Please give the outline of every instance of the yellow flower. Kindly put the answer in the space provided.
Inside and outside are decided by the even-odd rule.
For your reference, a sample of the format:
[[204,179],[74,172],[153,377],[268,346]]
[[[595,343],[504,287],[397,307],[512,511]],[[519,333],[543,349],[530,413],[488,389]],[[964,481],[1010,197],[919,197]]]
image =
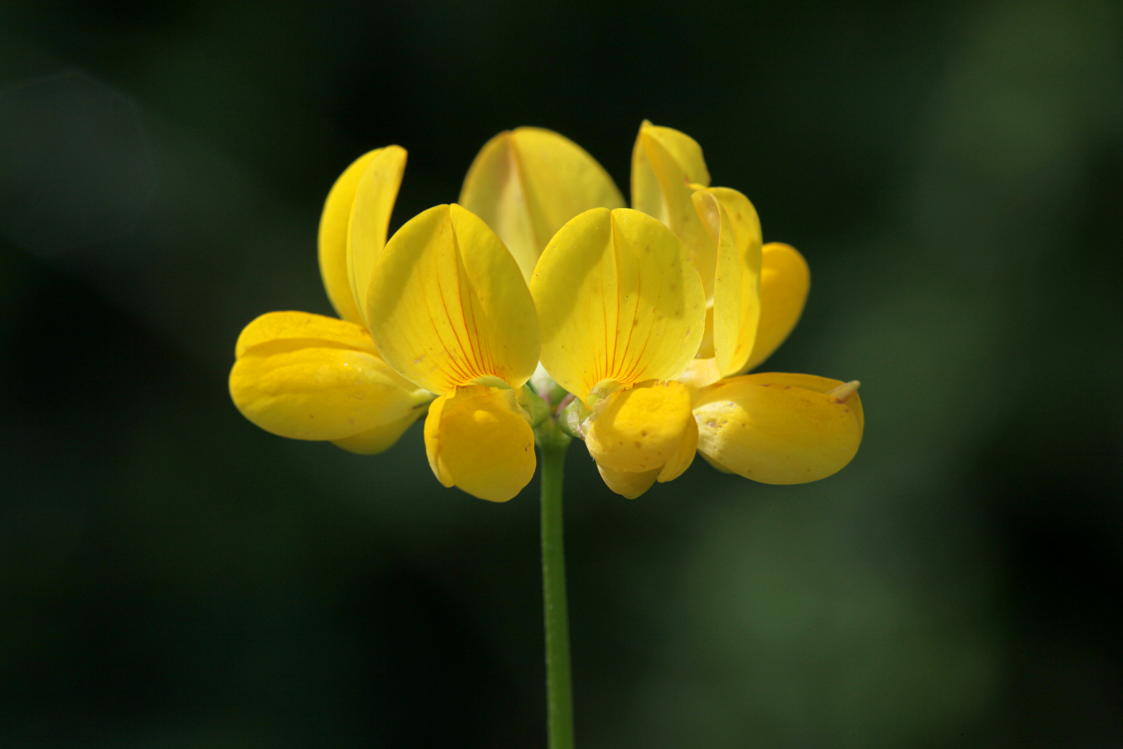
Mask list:
[[[571,427],[584,441],[608,487],[627,497],[639,496],[657,481],[670,481],[688,468],[696,450],[718,468],[767,483],[797,483],[824,478],[845,466],[856,452],[862,433],[862,412],[856,384],[805,375],[743,373],[759,364],[787,337],[801,313],[810,283],[806,263],[796,250],[779,242],[762,246],[759,217],[749,200],[736,190],[712,186],[700,146],[686,134],[644,122],[633,150],[632,210],[599,210],[583,213],[557,230],[537,261],[530,282],[541,326],[543,366],[559,385],[576,397]],[[487,194],[506,195],[508,204],[525,206],[526,189],[493,187]],[[529,159],[495,160],[524,165],[518,181],[532,185],[546,175],[526,172]],[[586,167],[586,174],[603,174],[603,170]]]
[[229,383],[235,405],[251,422],[277,435],[298,439],[327,440],[356,453],[375,453],[390,447],[429,404],[424,434],[429,461],[437,478],[447,486],[456,485],[478,497],[495,501],[509,500],[531,480],[535,465],[532,430],[515,394],[534,370],[538,357],[537,329],[532,301],[515,261],[484,222],[459,206],[436,206],[411,219],[386,243],[387,227],[405,164],[406,151],[393,145],[364,155],[347,169],[332,188],[325,205],[320,230],[320,267],[329,297],[343,320],[299,312],[269,312],[250,323],[239,337]]
[[491,229],[475,215],[456,204],[436,206],[411,219],[396,233],[376,259],[367,298],[369,327],[384,359],[406,379],[439,396],[430,406],[423,433],[431,469],[444,486],[457,486],[479,498],[503,502],[515,496],[531,479],[535,470],[534,437],[529,420],[517,395],[536,368],[539,353],[538,334],[533,303],[517,264]]
[[[553,133],[525,128],[495,138],[474,165],[465,189],[465,202],[479,201],[492,178],[502,178],[508,190],[486,215],[509,235],[515,258],[483,220],[459,205],[437,206],[414,217],[386,241],[389,220],[404,171],[406,152],[395,145],[360,156],[338,179],[325,202],[319,237],[320,268],[327,293],[341,320],[300,312],[271,312],[252,321],[240,335],[228,385],[237,408],[253,423],[275,434],[296,439],[325,440],[357,453],[375,453],[389,448],[428,407],[424,437],[429,464],[440,482],[494,502],[511,499],[530,481],[535,469],[534,438],[523,387],[538,363],[537,317],[517,257],[531,269],[540,247],[537,240],[586,207],[621,201],[607,174],[576,145]],[[543,210],[528,202],[538,193],[550,197]],[[511,184],[518,184],[518,201],[507,200]],[[531,167],[529,180],[520,178],[519,163]]]
[[688,386],[671,380],[685,369],[698,349],[704,331],[705,299],[700,276],[684,257],[683,244],[659,221],[633,209],[593,209],[578,216],[560,229],[544,250],[529,284],[538,312],[542,338],[542,363],[558,384],[578,399],[586,417],[580,430],[606,484],[621,494],[639,494],[631,489],[639,481],[671,480],[688,467],[697,435],[692,417]]
[[[679,237],[702,282],[706,301],[705,334],[693,361],[675,378],[691,389],[694,423],[684,440],[697,428],[696,448],[714,467],[765,483],[790,484],[818,480],[841,470],[856,455],[865,421],[855,381],[849,383],[810,375],[776,373],[742,374],[763,362],[786,339],[801,314],[809,288],[807,263],[794,248],[777,242],[763,245],[759,218],[749,199],[734,189],[710,186],[710,176],[698,143],[681,132],[643,122],[632,152],[632,205],[659,219]],[[626,496],[638,496],[656,480],[669,480],[662,474],[643,473],[607,474],[601,469],[611,488]]]
[[[245,327],[236,344],[236,360],[229,377],[230,394],[236,406],[249,421],[274,434],[295,439],[330,441],[347,450],[370,455],[389,448],[424,411],[424,406],[433,396],[402,377],[381,357],[368,331],[361,290],[368,283],[373,260],[384,244],[390,215],[404,171],[406,152],[395,145],[369,152],[349,166],[331,189],[324,207],[319,232],[319,263],[327,294],[341,319],[294,311],[266,313]],[[363,211],[351,211],[360,194]]]
[[535,469],[535,425],[558,418],[583,439],[608,487],[630,498],[683,473],[698,452],[718,468],[768,483],[795,483],[829,476],[850,461],[861,439],[862,417],[856,384],[796,374],[742,374],[780,345],[799,317],[809,285],[803,257],[785,244],[762,245],[759,218],[750,202],[735,190],[711,187],[700,147],[688,135],[643,123],[633,154],[631,210],[603,168],[576,144],[550,131],[526,127],[499,134],[485,145],[469,169],[458,204],[436,206],[413,218],[385,240],[407,155],[397,145],[372,151],[349,166],[330,191],[321,220],[319,258],[326,291],[341,319],[298,312],[271,312],[249,323],[239,338],[229,386],[234,403],[249,420],[272,433],[297,439],[326,440],[358,453],[386,450],[427,409],[423,438],[431,468],[440,482],[494,502],[511,499],[530,481]]
[[516,259],[525,278],[529,280],[542,250],[562,225],[583,211],[597,207],[615,208],[624,207],[623,199],[611,178],[596,160],[576,144],[554,132],[538,128],[524,127],[499,134],[486,143],[468,169],[459,202],[480,217],[494,229]]

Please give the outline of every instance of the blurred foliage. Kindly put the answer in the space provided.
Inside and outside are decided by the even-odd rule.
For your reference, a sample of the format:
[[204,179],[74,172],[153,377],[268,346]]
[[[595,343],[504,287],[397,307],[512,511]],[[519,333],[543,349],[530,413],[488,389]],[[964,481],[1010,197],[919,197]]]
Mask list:
[[762,487],[698,466],[633,503],[607,492],[580,445],[570,455],[568,535],[579,736],[582,747],[771,747],[1114,746],[1123,741],[1123,496],[1118,204],[1123,191],[1123,6],[1113,2],[765,3],[284,3],[98,4],[9,0],[0,11],[0,344],[4,353],[0,521],[0,746],[25,747],[541,746],[544,729],[535,493],[497,507],[439,487],[428,471],[416,428],[387,455],[369,458],[270,437],[244,421],[228,402],[224,382],[240,326],[267,309],[327,311],[313,251],[319,208],[333,177],[364,149],[397,142],[411,150],[396,222],[454,197],[475,150],[496,131],[525,123],[552,127],[586,146],[626,188],[631,141],[642,117],[683,129],[702,141],[716,182],[744,189],[762,213],[766,239],[792,242],[808,256],[815,282],[804,321],[767,368],[862,379],[868,424],[862,453],[840,476],[804,487]]

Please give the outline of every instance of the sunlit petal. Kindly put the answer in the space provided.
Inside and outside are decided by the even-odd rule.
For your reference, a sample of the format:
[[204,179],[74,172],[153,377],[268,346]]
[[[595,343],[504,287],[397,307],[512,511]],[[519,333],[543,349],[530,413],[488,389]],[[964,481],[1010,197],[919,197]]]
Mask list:
[[267,312],[256,318],[243,329],[236,343],[235,352],[236,357],[263,346],[278,348],[321,347],[333,347],[358,350],[374,354],[376,350],[369,334],[360,325],[337,318],[297,311]]
[[429,391],[440,393],[487,378],[496,378],[515,388],[521,386],[533,372],[538,360],[538,333],[534,305],[518,266],[490,227],[472,213],[455,204],[433,207],[410,220],[393,236],[377,259],[368,298],[368,315],[373,336],[384,359],[407,378]]
[[411,385],[403,387],[402,378],[374,354],[365,351],[307,342],[284,341],[255,346],[237,359],[230,373],[229,388],[234,403],[247,419],[267,431],[285,437],[309,440],[340,440],[404,418],[425,397]]
[[[321,274],[329,299],[340,317],[356,323],[363,323],[361,299],[357,299],[353,291],[348,256],[348,236],[352,210],[360,181],[369,166],[385,152],[392,149],[401,152],[401,158],[404,164],[405,151],[396,146],[373,150],[360,157],[349,166],[336,181],[330,191],[324,205],[319,228],[319,262]],[[393,204],[397,189],[394,184],[393,194],[389,196],[389,206]],[[389,207],[386,212],[389,219]]]
[[541,363],[561,386],[585,401],[596,384],[606,380],[626,385],[652,379],[668,379],[681,372],[697,350],[703,331],[704,305],[702,286],[696,271],[685,259],[680,241],[662,224],[641,212],[627,209],[593,209],[568,222],[554,237],[543,252],[531,280],[531,290],[539,317],[542,340]]
[[856,391],[857,384],[802,374],[763,373],[726,379],[696,394],[694,414],[699,430],[698,450],[717,465],[747,478],[770,484],[794,484],[819,480],[835,473],[847,465],[857,452],[863,432],[861,403]]
[[718,370],[715,357],[697,358],[690,361],[686,367],[675,379],[695,389],[700,389],[716,382],[722,378],[722,373]]
[[689,468],[693,461],[696,454],[699,434],[696,423],[693,419],[689,419],[677,447],[659,473],[657,478],[659,482],[663,483],[671,481],[677,478]]
[[655,482],[660,471],[655,470],[638,473],[614,470],[598,464],[598,471],[606,485],[612,491],[628,499],[635,499],[647,491]]
[[519,265],[525,278],[529,278],[540,253],[554,233],[567,221],[583,211],[597,207],[623,207],[623,199],[611,178],[596,160],[575,143],[552,131],[529,127],[523,127],[494,136],[481,150],[468,171],[460,197],[461,204],[487,222],[504,242]]
[[534,435],[524,413],[518,406],[513,391],[483,386],[468,386],[446,393],[432,403],[425,423],[424,434],[427,456],[435,476],[446,487],[456,486],[469,494],[488,501],[503,502],[514,497],[529,483],[535,470]]
[[761,227],[755,208],[743,194],[728,188],[711,188],[694,192],[694,203],[709,232],[716,251],[712,304],[712,330],[713,352],[718,369],[724,376],[742,371],[754,347],[760,316],[760,278],[762,262]]
[[366,311],[365,301],[375,261],[385,245],[392,212],[397,197],[405,167],[407,155],[405,150],[396,145],[377,150],[362,174],[355,193],[349,224],[347,261],[349,281],[353,296],[361,313]]
[[633,151],[632,174],[632,207],[664,220],[665,197],[669,187],[684,188],[691,184],[710,186],[710,176],[704,160],[701,147],[693,138],[673,128],[657,126],[645,120],[641,125]]
[[612,470],[637,473],[661,469],[676,456],[691,418],[691,397],[687,386],[677,382],[655,382],[616,391],[597,404],[586,426],[586,446],[597,463]]
[[696,453],[701,456],[706,462],[716,470],[722,473],[733,475],[735,475],[735,472],[718,463],[714,458],[699,451]]
[[715,265],[715,248],[692,202],[694,188],[709,186],[710,178],[698,143],[685,134],[670,128],[655,126],[645,121],[641,126],[633,149],[632,164],[632,207],[659,219],[683,241],[689,258],[700,273],[707,298],[712,294]]
[[385,423],[350,437],[338,440],[333,440],[333,444],[352,453],[367,455],[380,453],[388,449],[399,440],[404,433],[424,412],[424,407],[413,408],[410,413],[398,420]]
[[794,328],[803,310],[809,290],[810,276],[807,264],[800,253],[789,245],[778,243],[768,243],[762,247],[762,265],[760,287],[761,308],[759,325],[751,356],[742,371],[753,369],[765,361],[783,342]]

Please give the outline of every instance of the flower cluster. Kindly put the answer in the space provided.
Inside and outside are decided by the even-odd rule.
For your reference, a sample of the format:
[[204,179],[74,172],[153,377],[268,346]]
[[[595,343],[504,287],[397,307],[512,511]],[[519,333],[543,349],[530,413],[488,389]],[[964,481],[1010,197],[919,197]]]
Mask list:
[[809,286],[809,271],[799,252],[784,243],[763,244],[759,218],[751,202],[737,190],[711,186],[700,145],[682,132],[644,122],[632,158],[632,208],[627,208],[611,178],[587,152],[558,134],[530,127],[499,134],[485,145],[469,169],[458,204],[434,206],[409,220],[387,240],[390,218],[404,171],[407,152],[395,145],[368,152],[345,170],[328,194],[320,225],[319,260],[325,287],[339,318],[292,311],[266,313],[246,326],[239,338],[229,382],[232,400],[247,419],[271,433],[295,439],[330,441],[346,450],[368,454],[388,449],[422,414],[428,463],[440,482],[493,502],[512,499],[534,476],[536,429],[550,423],[583,440],[608,488],[630,499],[685,472],[698,452],[717,469],[766,483],[789,484],[823,479],[846,466],[858,449],[864,424],[857,384],[804,374],[746,373],[764,361],[788,335],[801,313]]

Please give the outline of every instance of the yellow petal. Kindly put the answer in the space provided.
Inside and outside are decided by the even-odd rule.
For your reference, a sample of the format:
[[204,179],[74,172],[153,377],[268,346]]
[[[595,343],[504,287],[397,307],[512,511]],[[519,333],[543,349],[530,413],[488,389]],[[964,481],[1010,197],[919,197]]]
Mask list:
[[691,417],[687,422],[684,432],[680,441],[674,452],[660,471],[657,478],[660,483],[672,481],[686,471],[692,463],[696,453],[699,433],[696,423]]
[[782,243],[768,243],[763,246],[760,295],[761,303],[760,321],[752,353],[743,371],[757,367],[773,353],[787,337],[795,326],[803,310],[809,290],[810,276],[807,264],[800,253],[790,246]]
[[[730,378],[697,393],[694,414],[699,430],[698,450],[715,464],[750,479],[769,484],[794,484],[819,480],[835,473],[847,465],[857,452],[863,431],[863,419],[860,400],[853,388],[840,381],[800,374],[764,373]],[[843,395],[831,394],[840,388]]]
[[610,177],[596,160],[575,143],[551,131],[528,126],[501,133],[490,140],[479,153],[468,170],[459,202],[490,225],[506,245],[519,265],[525,278],[529,278],[540,253],[554,233],[567,221],[585,210],[596,207],[623,207],[623,199]]
[[587,448],[598,464],[614,471],[637,473],[661,469],[676,456],[691,418],[691,399],[689,389],[681,383],[668,381],[650,383],[614,392],[597,405],[586,423],[585,434]]
[[[329,299],[340,317],[356,323],[363,323],[361,305],[353,293],[348,258],[348,243],[349,225],[353,206],[360,181],[367,169],[386,149],[376,149],[365,154],[349,165],[330,190],[323,209],[319,230],[319,262],[321,274]],[[392,206],[397,189],[396,184],[388,202]],[[404,151],[395,146],[390,148],[400,150],[404,162]]]
[[630,209],[593,209],[580,215],[561,228],[544,250],[531,280],[531,290],[538,313],[542,340],[541,363],[561,386],[584,401],[599,382],[609,380],[626,386],[649,379],[669,379],[682,371],[697,349],[703,332],[704,306],[702,286],[696,271],[684,258],[681,244],[669,230],[647,215]]
[[695,359],[704,358],[712,361],[714,356],[713,339],[713,313],[712,300],[708,300],[707,305],[704,323],[704,333]]
[[654,484],[659,473],[657,470],[635,473],[614,470],[598,464],[598,471],[608,488],[615,493],[630,499],[635,499],[644,493]]
[[369,334],[360,326],[347,321],[320,315],[297,311],[268,312],[255,319],[243,329],[236,344],[235,353],[236,357],[263,346],[275,348],[323,347],[333,347],[363,351],[373,354],[377,352]]
[[710,179],[699,144],[687,135],[671,128],[653,126],[646,120],[641,126],[633,149],[632,166],[632,204],[634,208],[657,218],[670,228],[683,241],[690,259],[695,265],[701,276],[707,298],[711,295],[714,276],[715,254],[712,242],[692,202],[693,188],[709,186]]
[[374,354],[352,349],[292,342],[257,345],[237,359],[230,373],[229,388],[234,403],[247,419],[269,432],[289,438],[311,440],[336,440],[353,436],[387,423],[403,419],[423,397],[412,386],[402,387],[402,378]]
[[431,404],[424,429],[427,457],[437,479],[446,487],[455,486],[478,498],[498,502],[506,501],[517,495],[530,481],[535,470],[534,435],[524,413],[518,406],[513,391],[483,386],[468,386],[443,394]]
[[698,452],[704,460],[716,470],[722,473],[733,475],[735,475],[735,472],[725,467],[709,456],[704,453]]
[[722,378],[722,374],[717,368],[716,359],[710,358],[696,358],[690,361],[687,366],[675,379],[696,390],[703,388],[716,382]]
[[[844,382],[834,379],[810,374],[794,373],[766,372],[768,373],[754,373],[753,378],[762,378],[773,386],[801,388],[821,393],[830,394],[836,399],[850,407],[854,412],[859,428],[864,428],[864,415],[862,402],[857,392],[859,383],[856,381]],[[836,396],[840,390],[844,391],[842,397]]]
[[[672,386],[670,398],[651,397],[652,393],[642,394],[649,399],[663,402],[656,403],[653,411],[658,416],[672,416],[661,423],[666,435],[663,445],[652,451],[652,455],[669,455],[661,468],[641,471],[619,470],[598,462],[597,468],[606,485],[614,492],[630,499],[636,498],[648,490],[657,481],[668,482],[680,476],[693,462],[698,440],[698,429],[693,418],[686,418],[676,444],[671,446],[675,441],[673,424],[668,425],[667,421],[677,421],[677,414],[668,414],[676,408],[668,409],[666,401],[678,399],[677,388]],[[641,440],[651,439],[659,429],[652,430],[641,425],[638,432]],[[593,429],[595,441],[610,437],[603,421],[601,430]],[[620,411],[632,410],[631,418],[637,417],[636,411],[650,403],[641,404],[637,402],[632,409],[621,407]],[[619,420],[618,427],[626,427],[627,416]],[[602,445],[597,443],[589,451],[595,455],[594,449],[600,452]],[[623,431],[614,427],[613,431]]]
[[633,151],[632,176],[632,207],[663,219],[662,211],[664,207],[665,186],[685,187],[692,183],[706,186],[710,185],[710,176],[704,160],[701,147],[693,138],[675,129],[654,125],[645,120],[641,125]]
[[407,155],[405,150],[397,146],[390,146],[378,150],[364,170],[358,183],[349,222],[347,262],[350,288],[361,314],[366,312],[365,302],[375,261],[385,245],[389,224],[404,172]]
[[538,358],[538,331],[533,302],[517,265],[490,227],[473,214],[456,204],[433,207],[410,220],[395,234],[377,258],[368,297],[368,312],[372,334],[384,359],[407,378],[426,389],[439,394],[484,378],[497,378],[513,387],[520,387],[534,371]]
[[713,352],[718,370],[725,376],[742,371],[754,347],[760,316],[760,278],[762,262],[761,228],[755,208],[743,194],[728,188],[712,188],[696,191],[693,196],[695,206],[710,233],[716,252],[712,315]]
[[365,455],[370,455],[380,453],[388,449],[396,443],[404,433],[424,412],[424,408],[414,408],[409,414],[395,421],[391,421],[350,437],[332,441],[336,446],[353,453]]

